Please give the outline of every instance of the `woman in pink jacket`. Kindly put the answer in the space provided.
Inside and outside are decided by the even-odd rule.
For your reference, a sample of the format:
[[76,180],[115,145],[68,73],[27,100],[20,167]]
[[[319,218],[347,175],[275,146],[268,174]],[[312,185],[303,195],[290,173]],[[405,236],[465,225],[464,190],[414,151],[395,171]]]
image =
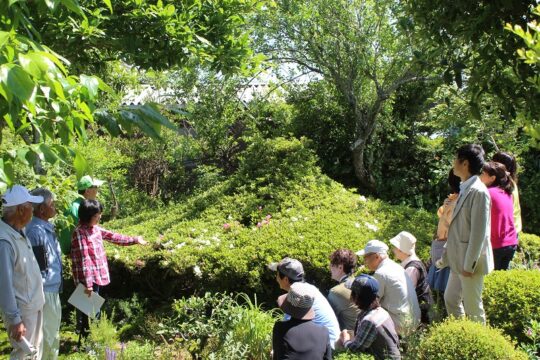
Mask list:
[[503,164],[491,161],[485,164],[480,178],[487,187],[491,197],[491,242],[493,250],[495,270],[507,270],[517,248],[518,240],[514,220],[514,205],[512,195],[514,185],[506,168]]

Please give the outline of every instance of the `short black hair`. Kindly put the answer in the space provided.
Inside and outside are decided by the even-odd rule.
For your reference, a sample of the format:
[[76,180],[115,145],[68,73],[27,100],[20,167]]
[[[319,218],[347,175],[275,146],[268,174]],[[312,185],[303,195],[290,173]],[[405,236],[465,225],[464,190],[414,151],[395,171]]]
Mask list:
[[352,290],[351,291],[350,299],[360,310],[364,310],[363,311],[380,307],[380,300],[378,296],[376,296],[373,298],[364,296],[363,295]]
[[451,193],[458,193],[460,192],[460,188],[461,180],[458,176],[455,175],[453,169],[451,169],[449,173],[448,179],[448,183],[451,191],[453,192]]
[[103,206],[99,201],[95,200],[88,200],[84,199],[79,207],[78,213],[79,219],[80,224],[89,224],[92,217],[98,214],[103,212]]
[[468,159],[469,167],[469,172],[473,175],[478,175],[481,173],[484,163],[484,150],[480,145],[476,144],[467,144],[460,147],[457,152],[457,159],[461,162]]

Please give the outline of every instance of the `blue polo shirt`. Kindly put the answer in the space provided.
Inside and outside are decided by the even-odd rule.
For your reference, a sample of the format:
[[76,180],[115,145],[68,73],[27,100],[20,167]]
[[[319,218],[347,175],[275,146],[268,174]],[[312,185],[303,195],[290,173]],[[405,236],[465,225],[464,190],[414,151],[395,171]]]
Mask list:
[[26,235],[33,247],[34,246],[44,246],[47,257],[48,268],[41,272],[43,280],[43,287],[45,292],[54,293],[59,293],[62,285],[62,268],[61,251],[57,236],[55,232],[53,224],[33,216],[31,221],[25,228]]

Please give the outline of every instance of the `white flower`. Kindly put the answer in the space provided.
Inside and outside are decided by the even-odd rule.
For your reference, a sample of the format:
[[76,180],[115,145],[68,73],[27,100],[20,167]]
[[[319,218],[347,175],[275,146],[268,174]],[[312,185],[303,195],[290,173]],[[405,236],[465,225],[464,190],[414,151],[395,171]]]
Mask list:
[[208,229],[202,229],[203,234],[204,233],[207,233],[208,231]]
[[376,225],[366,222],[365,221],[365,226],[370,230],[374,231],[375,232],[379,230],[379,229]]
[[378,224],[378,220],[376,218],[374,221],[375,224]]
[[359,198],[360,201],[362,202],[366,202],[367,200],[365,196],[361,195]]
[[120,258],[120,254],[119,254],[118,250],[115,250],[114,259],[117,260]]
[[354,226],[357,228],[360,228],[360,225],[357,221]]
[[186,243],[184,242],[181,243],[176,245],[176,249],[179,249],[186,245]]
[[303,235],[299,235],[298,237],[303,240],[304,238],[304,236]]
[[234,219],[233,218],[231,215],[228,215],[227,219],[230,220]]
[[296,217],[291,217],[291,221],[296,222],[298,221],[298,218]]
[[220,240],[218,236],[214,235],[212,238],[212,240],[216,241],[217,242],[221,241]]
[[229,248],[232,249],[234,248],[234,244],[230,243],[232,244],[229,244]]
[[173,241],[171,240],[170,240],[165,243],[163,245],[164,248],[168,248],[172,246],[173,245]]
[[202,272],[199,266],[197,265],[196,265],[193,267],[193,271],[196,277],[201,278],[202,276]]

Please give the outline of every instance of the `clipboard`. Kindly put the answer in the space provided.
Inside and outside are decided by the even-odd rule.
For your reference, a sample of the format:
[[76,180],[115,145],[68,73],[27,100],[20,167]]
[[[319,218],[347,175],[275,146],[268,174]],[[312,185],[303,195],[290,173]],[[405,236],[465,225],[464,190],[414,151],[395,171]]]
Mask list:
[[68,300],[68,304],[69,303],[89,317],[93,319],[100,310],[105,301],[105,299],[98,294],[93,291],[90,297],[84,292],[86,288],[80,283],[79,283],[74,291]]

